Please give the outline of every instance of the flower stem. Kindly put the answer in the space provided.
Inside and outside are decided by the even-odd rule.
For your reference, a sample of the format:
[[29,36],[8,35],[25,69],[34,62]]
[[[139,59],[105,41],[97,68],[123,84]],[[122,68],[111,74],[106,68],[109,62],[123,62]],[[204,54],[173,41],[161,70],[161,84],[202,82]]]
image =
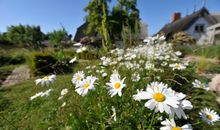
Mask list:
[[153,112],[153,113],[150,124],[148,127],[149,130],[151,130],[154,119],[155,115],[155,112]]

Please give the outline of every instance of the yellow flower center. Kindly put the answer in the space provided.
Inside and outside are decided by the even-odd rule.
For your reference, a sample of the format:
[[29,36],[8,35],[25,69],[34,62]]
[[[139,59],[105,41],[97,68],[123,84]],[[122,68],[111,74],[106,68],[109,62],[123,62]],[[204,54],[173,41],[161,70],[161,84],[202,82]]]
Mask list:
[[81,80],[81,76],[77,76],[77,80]]
[[87,83],[86,83],[84,86],[84,88],[87,88],[91,85]]
[[212,115],[208,114],[206,116],[207,119],[212,120]]
[[49,80],[49,78],[50,77],[46,76],[42,79],[45,80]]
[[172,130],[182,130],[182,128],[178,127],[173,127]]
[[118,82],[117,81],[114,85],[115,90],[116,89],[119,89],[121,86],[122,85]]
[[161,93],[155,93],[153,96],[154,99],[158,102],[162,102],[166,99],[165,95],[164,95]]
[[175,65],[176,68],[180,68],[180,65],[178,64]]
[[205,88],[205,86],[203,85],[201,85],[200,88]]

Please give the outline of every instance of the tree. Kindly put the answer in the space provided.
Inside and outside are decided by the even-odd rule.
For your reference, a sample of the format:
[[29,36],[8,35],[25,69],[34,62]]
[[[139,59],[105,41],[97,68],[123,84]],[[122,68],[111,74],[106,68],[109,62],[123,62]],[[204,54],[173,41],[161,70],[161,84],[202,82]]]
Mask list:
[[23,45],[25,46],[37,48],[39,47],[40,43],[43,39],[44,35],[41,31],[40,26],[35,26],[23,25],[19,24],[21,25],[11,26],[7,28],[6,36],[8,41],[14,44],[23,46]]
[[88,5],[84,9],[88,14],[86,18],[86,20],[88,23],[87,33],[89,34],[92,33],[98,33],[98,35],[102,37],[102,42],[103,48],[107,51],[110,46],[109,32],[108,13],[109,15],[108,6],[108,2],[110,2],[110,0],[91,0]]
[[[112,8],[112,12],[108,10],[108,4],[111,0],[91,0],[87,6],[86,5],[85,10],[88,14],[86,18],[86,20],[88,23],[87,33],[89,34],[94,33],[98,33],[98,35],[102,37],[102,44],[105,50],[109,50],[107,49],[110,48],[112,40],[114,41],[116,40],[120,40],[122,39],[123,29],[128,28],[129,28],[129,32],[133,34],[138,34],[139,32],[139,20],[140,22],[139,14],[139,10],[136,8],[137,0],[118,0],[118,5]],[[128,35],[131,36],[129,39],[133,39],[133,35]]]
[[62,43],[60,42],[69,40],[69,36],[67,32],[63,27],[62,29],[58,30],[54,30],[54,31],[47,34],[50,42],[50,44],[51,42],[54,47],[62,48]]
[[112,39],[122,39],[123,36],[122,35],[125,28],[129,28],[132,33],[134,34],[138,34],[139,32],[139,20],[140,22],[139,14],[139,10],[136,8],[137,0],[118,0],[118,4],[114,7],[113,6],[112,12],[110,16],[110,20],[111,36]]

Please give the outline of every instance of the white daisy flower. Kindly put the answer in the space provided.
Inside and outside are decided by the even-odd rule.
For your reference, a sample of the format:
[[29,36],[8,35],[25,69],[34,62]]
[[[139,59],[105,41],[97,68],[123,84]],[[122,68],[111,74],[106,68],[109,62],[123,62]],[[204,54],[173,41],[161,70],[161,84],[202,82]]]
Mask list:
[[61,92],[61,96],[57,99],[59,100],[63,98],[63,96],[67,94],[68,93],[68,89],[64,88],[66,89],[62,89]]
[[75,62],[77,58],[75,57],[68,62],[70,63],[74,63]]
[[61,96],[63,96],[67,94],[68,93],[68,89],[64,88],[66,89],[62,89],[61,92]]
[[145,107],[146,107],[152,110],[154,109],[156,112],[159,111],[160,111],[160,113],[166,112],[167,114],[171,114],[171,107],[176,108],[178,108],[179,102],[177,97],[173,96],[170,93],[167,88],[167,85],[162,83],[154,82],[147,86],[147,88],[146,91],[140,91],[135,95],[133,96],[135,100],[149,100],[145,103]]
[[154,69],[154,64],[153,64],[148,61],[147,61],[145,65],[145,69],[148,70]]
[[102,73],[102,77],[106,77],[107,75],[107,73]]
[[177,56],[181,56],[183,54],[179,51],[176,51],[175,54]]
[[50,96],[49,95],[49,94],[52,90],[53,89],[49,89],[44,92],[41,92],[37,93],[29,98],[31,99],[29,100],[32,100],[38,97]]
[[173,117],[174,117],[176,114],[178,118],[181,119],[183,117],[185,119],[187,119],[187,117],[184,111],[185,109],[190,110],[193,108],[193,107],[190,101],[185,99],[186,95],[182,93],[178,93],[169,88],[168,91],[170,91],[170,94],[177,97],[179,102],[180,102],[179,106],[180,107],[176,108],[171,107],[171,112],[170,116]]
[[49,86],[49,84],[54,82],[56,78],[56,75],[53,74],[53,75],[43,77],[43,78],[35,80],[37,86],[40,82],[41,84],[41,86],[46,86],[44,85]]
[[80,95],[85,96],[88,92],[88,90],[95,90],[94,84],[97,79],[96,77],[91,76],[87,76],[86,79],[85,79],[77,85],[75,91]]
[[86,50],[88,49],[85,47],[79,47],[81,48],[77,49],[76,53],[77,51],[77,53],[81,53]]
[[66,106],[66,102],[63,102],[61,106],[62,107]]
[[168,65],[174,70],[182,70],[186,69],[186,66],[183,64],[179,63],[176,63]]
[[205,89],[207,92],[209,89],[209,88],[207,84],[203,83],[200,83],[202,82],[196,79],[194,82],[192,82],[194,88],[198,88]]
[[37,93],[29,98],[31,99],[29,100],[32,100],[36,98],[41,96],[43,92],[38,92],[40,93]]
[[50,92],[54,89],[49,89],[40,95],[42,96],[40,97],[49,96]]
[[111,58],[107,57],[102,57],[101,60],[102,60],[102,64],[103,66],[107,66],[111,64]]
[[176,125],[175,121],[173,120],[175,119],[168,120],[167,118],[166,120],[161,122],[162,125],[165,125],[159,129],[162,130],[193,130],[193,129],[191,125],[192,124],[186,124],[181,127]]
[[112,120],[112,117],[115,122],[117,120],[116,115],[116,110],[114,106],[112,106],[112,110],[113,114],[112,114],[111,118]]
[[80,83],[85,76],[83,71],[79,71],[73,75],[72,82],[73,84],[77,84]]
[[199,114],[202,119],[209,124],[213,124],[211,125],[215,124],[213,123],[220,120],[220,117],[219,116],[215,111],[208,108],[206,108],[202,110],[201,111]]
[[121,93],[122,89],[126,86],[124,83],[125,78],[124,77],[121,81],[120,76],[117,71],[114,71],[112,75],[110,77],[110,83],[105,83],[108,85],[109,93],[111,96],[112,97],[117,94],[120,96],[122,95],[122,91]]
[[133,73],[131,77],[132,81],[137,82],[140,80],[140,75],[137,73]]

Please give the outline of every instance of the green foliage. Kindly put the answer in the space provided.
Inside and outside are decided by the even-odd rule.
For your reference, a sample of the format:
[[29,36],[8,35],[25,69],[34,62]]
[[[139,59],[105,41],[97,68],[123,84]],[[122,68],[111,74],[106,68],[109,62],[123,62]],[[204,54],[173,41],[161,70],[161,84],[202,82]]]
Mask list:
[[107,49],[112,47],[111,46],[110,42],[114,42],[114,41],[122,39],[123,27],[127,27],[127,28],[131,29],[131,34],[139,32],[139,23],[138,25],[140,19],[139,16],[139,11],[136,7],[137,0],[118,0],[118,5],[114,7],[113,7],[111,11],[108,10],[108,2],[110,1],[100,0],[94,0],[89,2],[89,4],[85,7],[85,11],[88,12],[86,19],[88,23],[87,33],[89,34],[94,33],[98,33],[98,35],[102,37],[102,44],[105,50],[109,50]]
[[194,53],[196,55],[205,56],[203,57],[212,58],[216,58],[220,59],[220,45],[212,45],[210,46],[200,46],[195,48]]
[[69,41],[69,37],[67,32],[64,28],[59,30],[54,30],[54,31],[47,34],[49,38],[49,40],[52,45],[52,47],[58,47],[59,48],[63,47],[62,44],[64,44],[60,42],[64,41],[67,42],[68,39]]
[[40,43],[43,39],[44,35],[41,31],[40,26],[36,26],[22,25],[21,24],[16,26],[11,26],[7,28],[7,31],[6,36],[8,41],[14,44],[28,47],[35,46],[33,47],[38,48],[40,44]]
[[62,57],[58,57],[61,55],[56,55],[57,57],[52,56],[54,55],[43,53],[34,53],[32,57],[31,68],[33,72],[35,75],[50,74],[70,73],[72,69],[68,62],[69,62],[69,59],[61,56]]
[[20,55],[8,56],[10,55],[6,56],[8,55],[0,55],[0,60],[1,62],[0,66],[9,65],[21,64],[25,62],[25,60],[24,56]]
[[97,51],[85,51],[83,52],[78,54],[78,58],[80,59],[91,60],[100,58],[100,56]]

